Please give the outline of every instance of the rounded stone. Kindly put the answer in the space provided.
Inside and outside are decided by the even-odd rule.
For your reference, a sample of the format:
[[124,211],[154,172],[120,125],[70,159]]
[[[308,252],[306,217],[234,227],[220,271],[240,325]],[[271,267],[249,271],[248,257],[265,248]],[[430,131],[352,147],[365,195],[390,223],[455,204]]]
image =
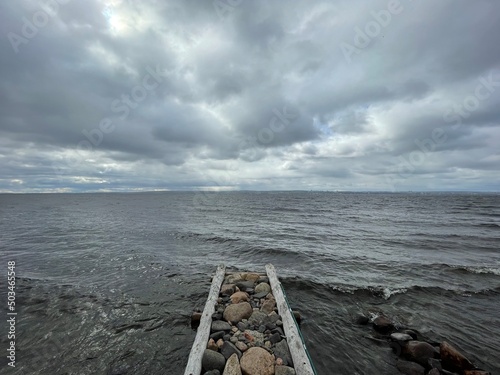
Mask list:
[[205,349],[202,359],[202,366],[205,371],[218,370],[222,372],[224,369],[225,363],[226,361],[224,357],[221,353],[209,349]]
[[234,323],[238,323],[243,319],[248,319],[252,315],[253,311],[251,305],[247,302],[243,302],[236,304],[232,304],[226,307],[223,316],[226,321]]
[[247,350],[243,355],[240,362],[241,368],[244,375],[274,375],[275,367],[274,363],[275,361],[273,356],[266,350],[262,348],[258,347],[252,347]]

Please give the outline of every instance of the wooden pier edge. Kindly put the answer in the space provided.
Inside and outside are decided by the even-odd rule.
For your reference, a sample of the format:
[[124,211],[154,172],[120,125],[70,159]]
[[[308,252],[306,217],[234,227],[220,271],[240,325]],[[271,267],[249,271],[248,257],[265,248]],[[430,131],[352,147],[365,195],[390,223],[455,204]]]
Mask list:
[[225,276],[225,266],[222,264],[218,266],[215,276],[213,278],[208,298],[205,305],[197,332],[188,360],[185,370],[184,375],[200,375],[202,370],[202,358],[209,338],[212,320],[212,316],[215,311],[215,305],[218,298],[220,289]]
[[283,327],[294,365],[294,368],[297,375],[315,375],[309,359],[306,353],[305,345],[303,343],[290,309],[286,301],[279,281],[277,277],[275,267],[271,264],[267,264],[266,269],[273,295],[276,300],[276,304],[283,323]]

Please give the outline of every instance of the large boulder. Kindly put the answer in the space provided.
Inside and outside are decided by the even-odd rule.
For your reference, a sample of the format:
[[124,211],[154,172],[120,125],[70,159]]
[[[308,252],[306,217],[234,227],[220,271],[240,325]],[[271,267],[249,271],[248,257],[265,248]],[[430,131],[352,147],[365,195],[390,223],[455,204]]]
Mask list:
[[240,362],[241,367],[243,375],[274,375],[275,367],[275,359],[269,352],[262,348],[258,347],[254,347],[248,349],[243,355]]
[[226,363],[226,365],[224,369],[223,375],[242,375],[242,374],[238,357],[236,354],[232,354],[229,358]]
[[231,304],[228,306],[226,308],[223,315],[224,319],[229,322],[236,323],[240,322],[243,319],[248,319],[252,315],[253,311],[251,305],[247,302],[243,302],[236,304]]
[[441,360],[443,368],[450,371],[461,372],[465,370],[472,370],[475,368],[470,361],[455,348],[452,345],[445,341],[440,344],[440,350]]
[[438,352],[436,348],[426,342],[413,340],[412,341],[408,341],[406,345],[403,349],[403,353],[405,357],[423,366],[427,366],[429,359],[434,358],[438,356]]
[[373,320],[373,326],[376,331],[382,333],[382,334],[386,334],[390,332],[394,329],[394,326],[390,319],[382,315],[379,316]]
[[226,360],[222,354],[215,351],[209,349],[205,349],[202,359],[202,366],[205,371],[218,370],[221,372],[224,370]]

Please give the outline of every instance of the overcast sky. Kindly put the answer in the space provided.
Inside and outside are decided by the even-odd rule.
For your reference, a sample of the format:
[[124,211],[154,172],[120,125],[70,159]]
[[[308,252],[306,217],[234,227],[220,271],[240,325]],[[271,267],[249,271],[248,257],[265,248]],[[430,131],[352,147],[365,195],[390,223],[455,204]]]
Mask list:
[[171,190],[213,189],[218,190],[463,190],[500,191],[500,0],[385,1],[107,0],[7,0],[0,2],[0,192]]

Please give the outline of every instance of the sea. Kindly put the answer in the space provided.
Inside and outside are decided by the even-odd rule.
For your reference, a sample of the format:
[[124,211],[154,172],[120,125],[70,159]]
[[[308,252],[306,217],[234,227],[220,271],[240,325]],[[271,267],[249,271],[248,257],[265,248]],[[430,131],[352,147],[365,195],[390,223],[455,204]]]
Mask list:
[[[196,333],[190,326],[191,312],[203,308],[216,267],[224,263],[228,269],[265,272],[265,265],[272,262],[284,287],[291,307],[301,313],[303,337],[318,374],[399,374],[392,349],[382,341],[374,340],[373,328],[353,322],[360,313],[372,318],[384,313],[400,327],[410,327],[436,343],[445,340],[458,348],[479,367],[500,375],[500,193],[367,193],[290,191],[286,192],[157,192],[58,194],[0,194],[0,373],[12,375],[41,374],[171,375],[182,374]],[[15,367],[9,366],[10,331],[7,282],[8,262],[15,265]]]

